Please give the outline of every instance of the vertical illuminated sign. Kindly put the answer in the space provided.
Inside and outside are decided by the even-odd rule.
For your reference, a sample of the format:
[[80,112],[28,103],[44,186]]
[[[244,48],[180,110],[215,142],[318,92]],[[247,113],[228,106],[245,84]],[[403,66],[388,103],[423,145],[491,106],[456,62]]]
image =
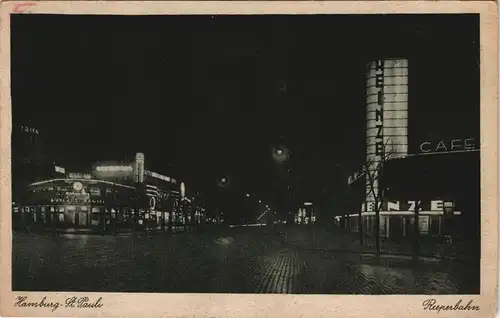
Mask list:
[[[366,145],[366,159],[372,170],[366,176],[367,188],[373,183],[373,191],[368,189],[367,202],[374,202],[374,193],[378,193],[378,176],[381,161],[405,157],[408,153],[408,59],[384,59],[367,63],[367,87],[366,102],[367,106]],[[372,182],[368,179],[372,177]]]
[[184,198],[185,196],[185,190],[186,190],[184,182],[182,182],[180,188],[181,193],[181,197]]
[[144,168],[144,164],[145,158],[143,153],[137,153],[136,156],[134,166],[134,176],[135,182],[142,183],[144,182],[144,175],[145,171]]

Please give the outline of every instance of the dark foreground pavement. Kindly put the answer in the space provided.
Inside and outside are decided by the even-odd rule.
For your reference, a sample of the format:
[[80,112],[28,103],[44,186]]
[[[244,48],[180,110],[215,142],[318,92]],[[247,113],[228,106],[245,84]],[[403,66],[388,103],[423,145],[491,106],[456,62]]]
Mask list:
[[309,250],[284,244],[280,236],[267,229],[254,228],[228,230],[224,234],[209,233],[146,237],[85,235],[66,234],[55,237],[49,234],[15,233],[13,239],[13,291],[52,291],[137,292],[260,293],[376,294],[470,294],[479,293],[479,273],[467,264],[452,262],[437,264],[420,263],[416,266],[404,263],[375,261],[361,258],[353,254]]

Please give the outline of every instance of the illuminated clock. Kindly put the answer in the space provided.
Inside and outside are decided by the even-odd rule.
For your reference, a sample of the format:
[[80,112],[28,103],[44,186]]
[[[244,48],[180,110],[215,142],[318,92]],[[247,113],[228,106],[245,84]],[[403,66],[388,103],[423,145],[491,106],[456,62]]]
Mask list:
[[81,191],[83,188],[83,186],[81,182],[75,182],[73,185],[73,189],[76,191]]

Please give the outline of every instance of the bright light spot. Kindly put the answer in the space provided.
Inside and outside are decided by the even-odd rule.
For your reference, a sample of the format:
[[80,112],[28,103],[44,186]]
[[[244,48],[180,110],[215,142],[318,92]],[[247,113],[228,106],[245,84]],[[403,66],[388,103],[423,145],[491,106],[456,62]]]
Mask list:
[[311,202],[304,202],[305,207],[306,206],[310,206],[314,204]]
[[246,197],[250,197],[250,194],[248,193],[247,192]]
[[133,170],[132,166],[97,166],[96,169],[99,172],[129,172]]
[[55,171],[61,173],[65,174],[63,173],[65,173],[65,168],[59,167],[60,166],[55,166]]

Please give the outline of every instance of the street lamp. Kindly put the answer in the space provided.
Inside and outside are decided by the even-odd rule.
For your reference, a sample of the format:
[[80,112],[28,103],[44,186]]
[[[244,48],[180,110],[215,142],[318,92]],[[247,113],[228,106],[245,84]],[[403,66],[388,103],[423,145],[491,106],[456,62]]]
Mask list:
[[288,162],[289,161],[290,153],[290,152],[286,147],[282,146],[276,146],[272,148],[272,157],[275,162],[279,164],[284,164]]

